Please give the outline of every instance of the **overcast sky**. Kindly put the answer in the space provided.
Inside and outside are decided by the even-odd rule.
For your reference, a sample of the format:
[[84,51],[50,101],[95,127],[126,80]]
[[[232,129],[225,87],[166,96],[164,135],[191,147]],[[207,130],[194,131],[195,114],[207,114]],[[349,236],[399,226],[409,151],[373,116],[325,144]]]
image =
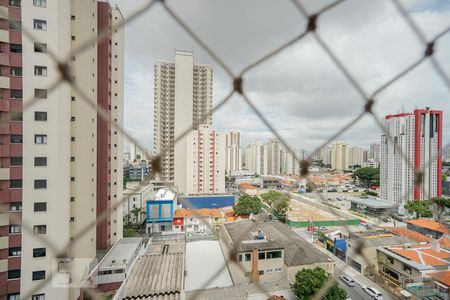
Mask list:
[[[307,37],[250,71],[244,78],[246,92],[279,132],[293,147],[311,150],[324,141],[358,114],[362,109],[363,101],[341,73],[334,65],[312,36]],[[361,85],[366,93],[371,92],[423,55],[424,48],[389,0],[348,0],[319,17],[318,32]],[[289,0],[225,0],[179,0],[167,2],[217,54],[236,73],[250,63],[297,35],[304,30],[306,22]],[[213,103],[220,101],[231,88],[231,80],[226,74],[170,17],[158,3],[150,10],[125,28],[125,128],[144,145],[151,149],[153,144],[153,79],[154,63],[160,60],[173,60],[175,49],[194,50],[194,62],[211,64],[214,70]],[[429,107],[444,110],[444,144],[450,143],[450,93],[433,70],[429,62],[425,62],[405,77],[377,96],[375,110],[380,117],[390,113],[408,112],[417,107]],[[213,115],[213,125],[220,130],[239,130],[242,134],[243,144],[256,139],[265,140],[274,136],[243,101],[237,96]],[[429,39],[450,26],[450,0],[402,0],[414,20]],[[338,139],[354,145],[366,145],[379,141],[381,132],[371,117],[365,117]],[[450,33],[438,41],[436,58],[450,76]],[[141,0],[110,0],[119,5],[125,18],[147,1]],[[311,13],[330,1],[307,0],[302,2]]]

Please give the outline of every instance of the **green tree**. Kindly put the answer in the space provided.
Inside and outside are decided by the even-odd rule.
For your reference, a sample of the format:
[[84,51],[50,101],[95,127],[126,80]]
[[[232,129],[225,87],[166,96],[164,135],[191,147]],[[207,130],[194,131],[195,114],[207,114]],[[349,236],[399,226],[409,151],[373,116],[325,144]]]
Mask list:
[[450,208],[450,199],[441,197],[435,197],[431,199],[431,200],[434,205],[435,210],[434,210],[436,213],[436,217],[435,215],[436,220],[440,221],[441,219],[442,214],[444,213],[446,208]]
[[137,225],[139,225],[141,217],[141,216],[145,215],[145,210],[141,207],[134,207],[130,212],[130,213],[134,218],[136,226]]
[[317,185],[313,182],[307,182],[306,187],[307,191],[311,192],[316,190],[317,189]]
[[430,204],[428,201],[424,200],[419,200],[421,201],[408,201],[404,206],[410,214],[416,213],[416,218],[423,217],[432,217],[432,212],[430,209]]
[[234,213],[237,215],[241,215],[258,214],[261,212],[262,206],[261,200],[258,197],[254,196],[246,195],[242,195],[239,199],[238,203],[234,206],[233,207]]
[[[299,299],[304,300],[309,299],[316,294],[329,279],[331,280],[331,274],[327,273],[323,268],[317,267],[313,269],[304,269],[298,272],[295,277],[295,282],[291,286],[292,291]],[[335,283],[328,291],[324,299],[333,300],[345,300],[348,294]]]
[[261,195],[261,197],[265,203],[267,203],[277,214],[281,221],[286,222],[287,220],[286,214],[290,209],[290,195],[287,193],[283,193],[276,191],[272,190],[268,192]]
[[380,183],[380,168],[374,168],[367,167],[363,168],[360,168],[354,171],[353,176],[353,178],[359,180],[361,184],[362,184],[367,188],[368,188],[372,185],[377,185],[377,187]]

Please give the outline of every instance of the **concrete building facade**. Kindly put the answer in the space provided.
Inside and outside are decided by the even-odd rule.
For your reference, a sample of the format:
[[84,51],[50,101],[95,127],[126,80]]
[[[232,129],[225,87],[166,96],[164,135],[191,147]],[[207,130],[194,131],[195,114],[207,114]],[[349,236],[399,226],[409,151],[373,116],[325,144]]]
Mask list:
[[227,132],[226,135],[226,173],[228,174],[233,171],[240,171],[242,166],[242,155],[240,141],[241,140],[240,136],[240,132]]
[[176,50],[175,53],[175,62],[159,62],[155,64],[154,99],[154,145],[156,154],[165,152],[161,159],[162,165],[161,180],[170,181],[175,181],[175,169],[182,174],[186,174],[186,167],[185,160],[188,143],[188,139],[184,138],[178,141],[175,146],[173,144],[175,139],[192,129],[196,130],[199,123],[212,125],[212,119],[210,113],[212,106],[212,66],[206,65],[194,64],[193,52]]
[[[439,154],[442,148],[442,130],[443,118],[442,111],[428,109],[417,109],[412,113],[405,113],[394,115],[389,115],[385,117],[385,125],[392,139],[387,138],[384,134],[381,137],[381,146],[380,155],[381,159],[380,168],[380,181],[381,187],[380,196],[383,198],[401,205],[408,200],[416,200],[429,199],[433,197],[440,197],[442,194],[442,156]],[[415,170],[423,170],[423,179],[421,183],[417,185],[414,184],[414,178]]]
[[380,144],[376,143],[377,144],[370,144],[368,156],[368,159],[372,159],[376,162],[379,162],[380,160]]
[[262,141],[256,141],[246,146],[245,151],[244,161],[245,169],[252,171],[256,174],[263,175],[268,174],[264,168],[265,165],[264,160],[264,150]]
[[349,149],[349,166],[359,165],[360,166],[366,161],[364,158],[364,151],[365,149],[359,146],[354,146]]
[[347,170],[349,167],[349,147],[346,143],[338,141],[332,145],[331,154],[331,163],[332,169],[337,170]]
[[[47,88],[60,78],[60,73],[54,60],[46,53],[51,52],[61,59],[70,59],[71,75],[76,85],[90,98],[106,109],[116,122],[121,124],[123,111],[123,32],[114,30],[106,40],[112,55],[101,63],[104,43],[95,44],[84,51],[71,57],[70,52],[95,36],[101,28],[108,28],[115,22],[121,21],[120,11],[104,2],[82,0],[74,1],[0,1],[0,11],[13,22],[3,19],[0,31],[0,59],[1,69],[0,86],[2,98],[0,102],[1,121],[0,178],[2,206],[7,206],[12,213],[0,215],[0,299],[18,299],[40,285],[51,273],[57,285],[76,281],[78,274],[70,274],[59,277],[52,264],[57,254],[65,252],[70,257],[84,259],[88,270],[96,255],[96,250],[112,244],[122,236],[122,217],[120,208],[110,215],[106,230],[99,241],[98,228],[92,227],[70,244],[71,238],[97,218],[99,202],[108,210],[113,200],[121,200],[122,175],[122,137],[112,129],[102,129],[101,133],[106,139],[100,139],[99,120],[97,114],[75,89],[66,84],[61,84],[50,92]],[[81,295],[78,289],[56,288],[50,283],[34,291],[30,296],[34,299],[76,299]],[[117,173],[117,177],[108,174],[106,179],[98,174],[99,162],[98,155],[112,159],[106,172]],[[106,192],[111,198],[98,196],[99,187],[107,186]],[[22,113],[22,98],[25,106],[34,97],[37,101]],[[21,231],[20,219],[26,220],[28,230]],[[24,37],[22,29],[33,34],[34,40]]]

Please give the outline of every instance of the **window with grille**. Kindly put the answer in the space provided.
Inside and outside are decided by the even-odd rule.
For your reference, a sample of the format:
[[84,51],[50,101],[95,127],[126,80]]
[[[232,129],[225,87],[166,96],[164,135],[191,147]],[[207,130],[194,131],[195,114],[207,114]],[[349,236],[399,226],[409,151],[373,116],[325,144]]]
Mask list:
[[34,29],[41,30],[47,30],[47,22],[44,20],[34,19]]
[[35,225],[33,228],[34,235],[35,234],[46,234],[46,225]]

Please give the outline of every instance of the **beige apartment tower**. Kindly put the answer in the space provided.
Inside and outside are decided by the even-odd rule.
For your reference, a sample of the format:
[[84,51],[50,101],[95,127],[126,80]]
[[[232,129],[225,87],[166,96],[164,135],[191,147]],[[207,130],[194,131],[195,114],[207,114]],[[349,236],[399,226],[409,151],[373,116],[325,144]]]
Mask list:
[[331,165],[332,169],[337,170],[347,170],[349,167],[349,148],[348,144],[338,141],[332,145],[331,154]]
[[159,62],[155,64],[154,87],[154,145],[156,154],[163,154],[161,158],[162,168],[160,179],[165,181],[185,181],[182,177],[177,180],[176,176],[183,176],[187,173],[186,164],[186,150],[190,143],[186,137],[174,143],[175,139],[192,130],[198,129],[197,123],[212,125],[212,119],[210,115],[212,104],[212,66],[206,65],[194,64],[193,52],[176,50],[174,62]]

